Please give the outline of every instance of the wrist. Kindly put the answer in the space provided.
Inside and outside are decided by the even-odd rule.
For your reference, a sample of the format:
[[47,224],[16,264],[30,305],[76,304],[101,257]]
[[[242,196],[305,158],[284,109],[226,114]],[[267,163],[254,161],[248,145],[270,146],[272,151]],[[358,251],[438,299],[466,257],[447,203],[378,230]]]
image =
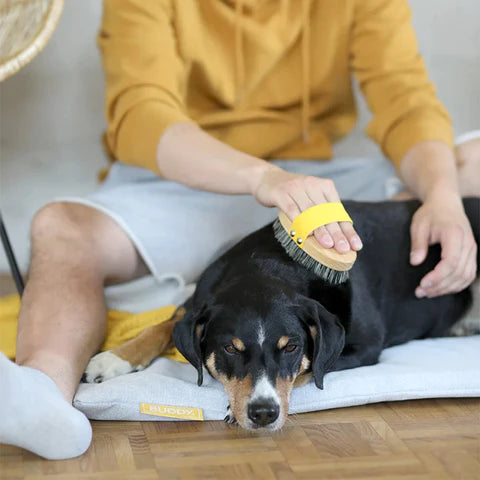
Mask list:
[[269,173],[282,170],[275,165],[263,160],[259,163],[248,168],[245,172],[245,176],[250,194],[255,197],[258,190],[264,181],[266,177]]
[[430,188],[426,191],[423,200],[424,203],[435,203],[451,205],[457,203],[461,205],[461,198],[457,183],[456,182],[442,181],[438,181]]
[[413,146],[401,161],[400,172],[403,179],[408,188],[418,196],[423,202],[432,197],[439,199],[439,197],[459,195],[459,191],[455,157],[452,149],[447,145],[441,142],[435,141],[426,141]]

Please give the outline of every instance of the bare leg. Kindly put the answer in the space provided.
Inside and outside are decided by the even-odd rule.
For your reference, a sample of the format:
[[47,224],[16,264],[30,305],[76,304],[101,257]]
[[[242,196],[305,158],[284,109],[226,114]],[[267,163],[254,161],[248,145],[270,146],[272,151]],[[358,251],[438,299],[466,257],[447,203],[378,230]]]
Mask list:
[[[101,344],[104,335],[106,316],[103,288],[105,284],[127,281],[146,273],[146,268],[128,237],[111,219],[95,210],[81,205],[56,203],[47,206],[36,215],[32,225],[32,264],[21,307],[17,340],[17,366],[1,357],[0,370],[3,380],[0,407],[17,412],[0,425],[0,442],[22,446],[48,458],[65,458],[81,454],[90,443],[91,431],[87,419],[70,405],[86,364]],[[34,412],[34,418],[27,417]],[[17,404],[24,402],[23,408]]]
[[51,204],[38,213],[32,225],[32,259],[30,272],[23,299],[19,319],[17,342],[17,364],[39,369],[53,379],[67,400],[71,402],[84,369],[91,356],[97,352],[103,340],[106,322],[106,311],[103,289],[105,283],[121,283],[145,274],[147,270],[130,240],[115,222],[100,212],[82,205],[70,204]]

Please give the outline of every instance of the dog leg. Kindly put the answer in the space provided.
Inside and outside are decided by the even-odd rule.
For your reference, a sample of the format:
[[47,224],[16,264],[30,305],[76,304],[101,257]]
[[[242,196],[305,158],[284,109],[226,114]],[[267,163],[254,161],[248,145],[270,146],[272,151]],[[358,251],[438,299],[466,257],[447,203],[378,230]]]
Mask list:
[[225,419],[224,417],[224,422],[228,424],[236,424],[237,422],[233,414],[233,412],[230,406],[230,404],[227,408],[227,413]]
[[182,319],[185,314],[185,308],[179,307],[170,320],[153,326],[148,327],[144,330],[136,337],[117,347],[109,351],[102,352],[94,356],[87,365],[82,381],[89,383],[99,383],[123,374],[129,373],[142,370],[148,366],[154,359],[173,347],[172,331],[176,322]]
[[332,371],[337,371],[354,368],[362,366],[372,365],[377,364],[381,351],[377,346],[373,347],[364,345],[360,345],[356,346],[347,346],[344,351],[334,365]]

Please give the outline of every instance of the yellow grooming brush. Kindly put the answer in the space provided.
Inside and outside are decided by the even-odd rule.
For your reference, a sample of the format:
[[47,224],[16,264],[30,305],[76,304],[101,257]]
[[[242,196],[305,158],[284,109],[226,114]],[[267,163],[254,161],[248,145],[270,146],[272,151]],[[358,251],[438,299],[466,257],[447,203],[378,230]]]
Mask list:
[[306,210],[296,217],[292,223],[282,210],[273,225],[275,236],[290,257],[329,283],[334,285],[345,282],[348,278],[348,273],[355,261],[357,256],[356,252],[352,250],[344,254],[338,252],[333,248],[325,248],[320,245],[311,233],[319,227],[330,223],[347,221],[354,224],[341,202],[331,202],[314,206]]

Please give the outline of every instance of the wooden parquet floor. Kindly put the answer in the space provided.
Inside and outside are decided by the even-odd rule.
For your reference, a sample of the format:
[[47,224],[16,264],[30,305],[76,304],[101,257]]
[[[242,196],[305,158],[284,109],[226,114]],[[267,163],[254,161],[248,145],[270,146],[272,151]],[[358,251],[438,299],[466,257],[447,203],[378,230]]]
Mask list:
[[219,422],[93,422],[94,440],[86,454],[80,458],[62,461],[47,461],[16,447],[0,446],[0,480],[31,480],[44,479],[67,480],[92,480],[229,479],[330,479],[441,480],[445,479],[466,480],[480,479],[480,399],[442,399],[385,403],[291,416],[281,432],[253,434]]

